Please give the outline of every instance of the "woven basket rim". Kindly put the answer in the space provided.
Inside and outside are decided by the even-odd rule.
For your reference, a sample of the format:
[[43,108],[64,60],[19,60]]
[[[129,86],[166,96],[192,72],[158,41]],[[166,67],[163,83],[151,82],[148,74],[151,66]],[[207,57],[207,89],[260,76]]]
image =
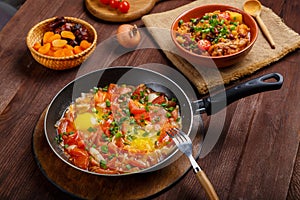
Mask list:
[[96,45],[97,41],[97,33],[94,27],[89,23],[81,19],[73,17],[65,16],[64,17],[65,19],[69,21],[79,22],[81,24],[88,27],[88,28],[92,30],[94,38],[92,43],[90,47],[79,53],[71,56],[61,57],[55,57],[42,54],[35,50],[32,45],[31,46],[29,41],[30,37],[34,32],[37,28],[43,25],[55,20],[58,17],[54,17],[46,19],[38,23],[31,28],[28,33],[26,39],[26,43],[30,51],[35,54],[46,59],[59,60],[70,60],[82,57],[83,56],[86,54]]

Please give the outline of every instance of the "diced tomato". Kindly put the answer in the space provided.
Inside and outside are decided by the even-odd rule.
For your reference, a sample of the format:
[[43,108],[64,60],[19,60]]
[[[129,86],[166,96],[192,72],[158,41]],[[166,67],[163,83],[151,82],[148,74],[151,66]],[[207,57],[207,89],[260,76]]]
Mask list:
[[168,101],[167,106],[168,107],[175,107],[177,105],[175,101]]
[[116,138],[115,141],[115,145],[121,148],[124,146],[124,142],[123,138]]
[[73,159],[74,164],[79,167],[83,169],[87,169],[89,164],[89,155],[87,151],[86,150],[75,147],[76,148],[70,149],[69,153]]
[[140,84],[132,94],[132,96],[133,96],[137,99],[139,100],[141,98],[141,94],[146,88],[147,87],[143,84],[141,84],[141,86]]
[[69,120],[71,122],[75,121],[74,120],[74,112],[70,111],[66,111],[68,112],[65,112],[65,118]]
[[100,90],[95,94],[94,98],[95,104],[101,103],[105,102],[105,100],[107,97],[107,92],[105,92]]
[[62,119],[61,119],[58,125],[57,129],[59,134],[73,132],[75,131],[75,128],[74,123],[69,120],[69,119],[64,118]]
[[145,107],[143,107],[143,105],[138,102],[131,99],[130,98],[129,105],[129,109],[130,113],[134,114],[133,115],[145,113],[146,111]]
[[77,145],[78,147],[83,149],[84,147],[85,149],[85,144],[83,139],[81,138],[80,137],[77,143]]
[[219,14],[219,18],[227,20],[230,20],[230,14],[227,12],[222,12]]
[[71,134],[66,134],[62,135],[63,141],[64,139],[64,144],[66,144],[70,146],[71,145],[76,145],[80,148],[84,148],[85,146],[85,144],[82,138],[81,139],[78,133],[78,132],[75,132]]
[[109,93],[115,93],[117,86],[117,85],[112,83],[110,84],[109,85],[107,91]]
[[79,157],[84,156],[84,157],[88,156],[88,152],[86,150],[78,148],[79,147],[74,147],[76,148],[72,148],[69,150],[69,154],[72,156]]
[[152,101],[153,104],[159,104],[166,103],[166,100],[164,95],[161,95],[159,96]]
[[86,156],[80,156],[78,157],[74,157],[74,164],[79,167],[83,169],[87,169],[89,164],[89,158],[88,156],[84,157]]
[[161,131],[161,132],[157,141],[161,144],[165,144],[167,142],[171,140],[171,138],[167,135],[166,131]]
[[198,48],[201,50],[207,51],[210,47],[211,46],[211,42],[209,40],[203,39],[201,40],[199,40],[198,43]]
[[130,99],[129,104],[129,110],[132,115],[133,113],[134,119],[135,119],[137,123],[142,124],[144,124],[146,120],[150,121],[150,113],[146,111],[146,109],[143,105],[136,101]]
[[165,144],[172,141],[172,139],[168,136],[169,135],[165,132],[171,129],[172,127],[171,125],[167,123],[168,124],[165,124],[163,128],[162,128],[159,136],[157,140],[158,144],[158,146],[162,145],[166,145]]
[[143,112],[145,113],[139,113],[134,115],[134,117],[138,124],[139,123],[144,123],[146,121],[150,121],[150,114],[147,112]]
[[111,135],[110,133],[110,129],[109,131],[110,126],[113,121],[113,119],[112,115],[110,115],[107,120],[106,119],[102,125],[101,123],[101,127],[105,135],[109,137]]
[[80,139],[77,132],[75,132],[72,134],[64,135],[62,136],[64,140],[64,144],[71,145],[77,145],[79,139]]

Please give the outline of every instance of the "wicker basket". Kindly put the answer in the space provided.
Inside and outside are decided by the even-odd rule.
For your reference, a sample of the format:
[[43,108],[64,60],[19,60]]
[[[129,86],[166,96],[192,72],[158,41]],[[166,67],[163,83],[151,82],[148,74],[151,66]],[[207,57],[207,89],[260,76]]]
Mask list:
[[45,67],[50,68],[56,70],[62,70],[69,69],[75,67],[79,65],[84,61],[92,54],[96,47],[97,41],[97,34],[95,29],[88,23],[84,21],[77,18],[69,17],[64,17],[67,22],[72,22],[79,23],[83,25],[87,28],[89,36],[93,39],[92,45],[81,53],[66,57],[55,57],[44,55],[33,49],[33,45],[37,42],[41,42],[45,32],[49,31],[48,25],[57,18],[55,17],[48,19],[42,21],[33,27],[28,33],[26,40],[27,45],[34,59]]

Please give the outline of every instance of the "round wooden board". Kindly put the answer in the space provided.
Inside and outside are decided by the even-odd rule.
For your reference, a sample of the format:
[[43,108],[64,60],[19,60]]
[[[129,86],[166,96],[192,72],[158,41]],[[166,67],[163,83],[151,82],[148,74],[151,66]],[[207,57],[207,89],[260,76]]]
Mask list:
[[155,4],[158,0],[126,0],[129,2],[130,6],[128,13],[122,13],[117,10],[112,8],[108,5],[101,4],[99,0],[85,0],[85,4],[89,12],[96,17],[103,20],[113,22],[125,22],[132,21],[138,19],[144,15],[151,11]]
[[[36,125],[33,135],[33,149],[37,163],[45,176],[56,186],[63,191],[76,196],[77,197],[85,199],[140,199],[149,197],[162,191],[170,186],[182,177],[191,167],[191,166],[186,156],[182,156],[172,164],[166,167],[156,171],[145,173],[122,176],[99,176],[86,173],[73,168],[57,157],[50,147],[46,139],[44,132],[44,124],[45,110]],[[193,142],[193,146],[196,156],[198,156],[202,139],[201,134],[197,134]],[[199,124],[197,123],[197,132],[198,130]]]

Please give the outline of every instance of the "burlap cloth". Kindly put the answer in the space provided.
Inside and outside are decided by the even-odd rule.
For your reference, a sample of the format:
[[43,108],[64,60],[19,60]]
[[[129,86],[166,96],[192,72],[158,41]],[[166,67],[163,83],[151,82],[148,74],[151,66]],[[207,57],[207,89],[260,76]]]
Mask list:
[[[196,87],[201,94],[205,94],[210,90],[208,89],[221,83],[226,85],[231,83],[234,81],[251,74],[264,67],[280,59],[289,53],[300,47],[300,35],[284,24],[284,23],[280,17],[275,14],[272,10],[264,6],[262,7],[261,17],[269,30],[276,44],[276,48],[272,49],[260,30],[258,39],[250,52],[244,60],[236,65],[221,69],[219,69],[223,83],[219,79],[215,77],[214,72],[210,74],[210,69],[204,69],[204,72],[199,73],[194,66],[190,64],[185,60],[176,54],[166,50],[176,48],[172,41],[170,34],[162,36],[160,32],[153,31],[149,31],[150,33],[167,56],[172,62]],[[170,29],[173,20],[182,12],[198,5],[211,4],[227,4],[241,9],[245,0],[216,0],[212,2],[209,0],[199,0],[183,6],[166,12],[147,15],[141,18],[143,21],[147,28],[154,27]],[[205,81],[203,78],[203,73],[205,77]]]

